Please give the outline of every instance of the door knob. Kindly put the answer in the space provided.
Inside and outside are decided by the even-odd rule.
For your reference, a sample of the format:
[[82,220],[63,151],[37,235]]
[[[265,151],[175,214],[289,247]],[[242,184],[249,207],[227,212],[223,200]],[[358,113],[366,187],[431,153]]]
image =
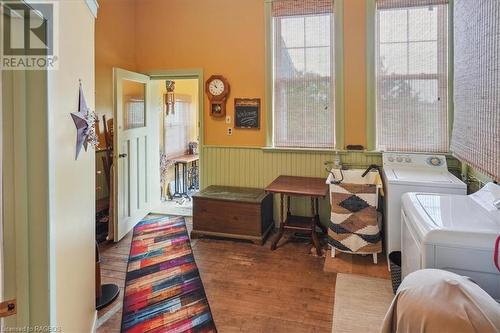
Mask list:
[[0,317],[6,317],[14,315],[17,313],[16,304],[16,299],[12,299],[4,302],[0,302]]
[[125,153],[121,154],[119,154],[118,157],[121,158],[127,157],[127,154]]

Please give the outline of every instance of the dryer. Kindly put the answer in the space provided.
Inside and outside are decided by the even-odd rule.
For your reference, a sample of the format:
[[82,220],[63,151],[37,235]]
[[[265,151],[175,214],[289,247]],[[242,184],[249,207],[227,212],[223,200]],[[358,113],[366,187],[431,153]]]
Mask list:
[[[443,195],[427,193],[408,193],[403,195],[402,202],[402,273],[403,277],[419,269],[430,268],[444,269],[461,275],[468,276],[494,298],[500,301],[500,272],[495,265],[494,256],[494,251],[496,239],[500,234],[500,202],[500,185],[489,183],[479,191],[471,195]],[[499,207],[495,206],[495,200]]]
[[422,192],[466,195],[467,188],[466,184],[449,172],[447,168],[447,164],[445,156],[441,155],[434,155],[410,153],[383,153],[383,169],[382,176],[384,185],[385,201],[385,213],[384,236],[386,255],[394,251],[401,251],[401,198],[404,193],[411,192]]

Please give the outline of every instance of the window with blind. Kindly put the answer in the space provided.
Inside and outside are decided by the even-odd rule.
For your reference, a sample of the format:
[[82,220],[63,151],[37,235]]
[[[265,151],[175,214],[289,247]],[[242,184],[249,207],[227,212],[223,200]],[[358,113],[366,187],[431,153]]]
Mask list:
[[449,151],[448,111],[448,0],[377,0],[376,27],[376,129],[377,149],[388,151],[445,152]]
[[496,180],[500,182],[500,0],[482,0],[480,1],[456,1],[454,11],[454,38],[455,42],[454,63],[454,100],[455,104],[453,130],[451,149],[456,157]]
[[272,2],[273,52],[273,127],[274,147],[333,148],[335,143],[334,122],[334,79],[333,0],[276,0]]
[[167,158],[171,158],[186,154],[188,150],[189,142],[197,140],[196,115],[196,109],[191,101],[191,97],[177,94],[175,104],[175,112],[172,112],[165,117],[165,153]]

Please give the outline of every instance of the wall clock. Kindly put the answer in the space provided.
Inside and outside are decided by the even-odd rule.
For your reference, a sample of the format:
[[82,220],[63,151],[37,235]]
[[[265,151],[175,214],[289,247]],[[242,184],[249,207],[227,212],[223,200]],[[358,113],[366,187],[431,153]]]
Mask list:
[[226,113],[226,105],[228,96],[230,91],[230,87],[228,81],[223,76],[219,75],[213,75],[207,80],[206,85],[206,91],[210,104],[210,115],[214,117],[224,117]]

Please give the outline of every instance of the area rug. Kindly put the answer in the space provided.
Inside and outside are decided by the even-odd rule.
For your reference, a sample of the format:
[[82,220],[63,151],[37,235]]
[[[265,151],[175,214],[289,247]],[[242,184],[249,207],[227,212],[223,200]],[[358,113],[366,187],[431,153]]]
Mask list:
[[335,291],[334,309],[332,333],[357,333],[361,332],[368,333],[379,333],[383,320],[393,298],[391,283],[389,280],[357,275],[339,273],[336,280]]
[[203,285],[193,255],[192,250],[185,223],[184,217],[159,215],[149,215],[134,228],[127,270],[125,288],[121,332],[152,332],[217,332]]

